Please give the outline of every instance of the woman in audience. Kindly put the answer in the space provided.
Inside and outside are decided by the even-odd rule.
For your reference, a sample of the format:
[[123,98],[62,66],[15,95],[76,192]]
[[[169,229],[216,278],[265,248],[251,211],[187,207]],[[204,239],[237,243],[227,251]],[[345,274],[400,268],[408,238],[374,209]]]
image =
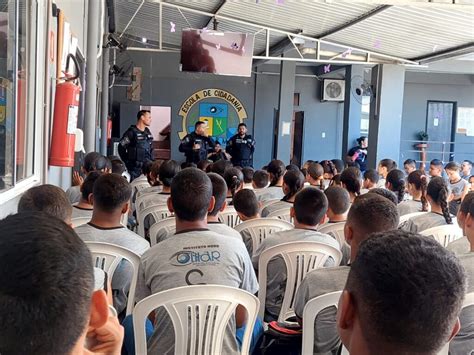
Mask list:
[[321,164],[317,163],[311,163],[310,165],[309,163],[307,170],[306,181],[312,186],[317,187],[321,190],[325,190],[324,179],[324,170]]
[[397,165],[395,161],[391,159],[382,159],[379,163],[378,168],[378,172],[381,177],[382,177],[379,181],[377,187],[382,187],[384,189],[387,176],[390,171],[397,168]]
[[342,170],[340,171],[337,170],[335,165],[332,161],[328,160],[324,160],[320,163],[323,168],[324,172],[323,176],[324,178],[324,186],[327,187],[329,186],[331,181],[333,177],[342,172]]
[[469,191],[469,183],[461,177],[460,172],[461,168],[457,162],[451,162],[446,165],[445,170],[449,178],[448,183],[448,187],[451,193],[449,199],[449,210],[451,214],[456,215],[459,209],[462,200]]
[[266,191],[259,196],[258,196],[260,201],[263,201],[275,199],[279,199],[283,198],[284,194],[282,189],[283,183],[283,177],[285,173],[285,167],[284,163],[280,160],[272,160],[267,167],[267,171],[270,177],[270,186],[264,190]]
[[421,170],[415,170],[408,175],[407,181],[408,185],[407,190],[412,199],[401,202],[398,206],[400,216],[412,213],[424,211],[428,211],[428,203],[426,197],[427,186],[428,182],[427,178]]
[[236,167],[232,167],[227,169],[224,173],[224,179],[227,185],[228,190],[227,193],[227,201],[229,205],[232,205],[232,200],[234,196],[237,192],[243,188],[244,181],[244,177],[242,171]]
[[392,191],[397,194],[398,199],[398,203],[400,203],[404,201],[405,197],[405,176],[404,174],[401,170],[395,169],[393,170],[392,170],[387,174],[385,186],[388,190]]
[[72,214],[72,219],[82,217],[87,217],[92,218],[92,212],[93,208],[91,196],[93,192],[93,187],[96,180],[100,177],[102,173],[98,172],[89,173],[81,186],[81,198],[79,203],[73,205]]
[[450,215],[447,202],[449,193],[445,180],[440,177],[433,177],[427,187],[427,199],[431,207],[431,211],[425,214],[413,217],[404,223],[400,228],[407,231],[418,233],[430,228],[447,224],[452,224],[452,216]]
[[346,169],[341,173],[341,180],[342,186],[350,193],[351,202],[353,202],[356,197],[360,195],[361,183],[360,170],[354,167],[350,167]]
[[296,194],[299,190],[303,188],[304,182],[304,178],[303,174],[299,171],[288,171],[284,176],[282,189],[284,193],[284,197],[279,201],[271,204],[263,209],[262,213],[262,217],[266,217],[272,212],[285,208],[291,209],[290,208],[293,204]]
[[333,177],[330,181],[329,186],[338,186],[342,187],[341,178],[341,174],[337,174],[333,176]]

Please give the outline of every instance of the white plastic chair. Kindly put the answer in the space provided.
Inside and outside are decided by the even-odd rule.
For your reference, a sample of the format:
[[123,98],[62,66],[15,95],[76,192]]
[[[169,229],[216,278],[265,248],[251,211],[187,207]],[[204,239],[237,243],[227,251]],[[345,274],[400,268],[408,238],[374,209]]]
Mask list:
[[431,236],[441,244],[445,247],[451,242],[458,239],[463,237],[463,231],[458,225],[453,222],[454,224],[438,226],[424,230],[419,234],[426,236]]
[[174,217],[169,218],[163,219],[160,221],[155,223],[150,227],[149,231],[150,245],[152,246],[158,243],[158,238],[160,241],[167,236],[174,234],[176,230],[176,223]]
[[142,210],[153,205],[165,205],[167,200],[163,200],[163,195],[161,195],[155,192],[151,192],[151,193],[142,194],[138,196],[135,202],[136,209],[137,213]]
[[318,228],[318,232],[326,234],[330,234],[334,236],[339,243],[341,248],[345,245],[350,248],[350,247],[345,240],[344,231],[345,222],[340,222],[336,223],[327,223],[323,225]]
[[415,213],[411,213],[400,216],[399,222],[399,226],[403,223],[404,223],[410,219],[416,216],[424,214],[428,212],[413,212]]
[[269,213],[266,217],[267,218],[277,218],[291,223],[292,221],[290,214],[290,208],[288,207],[284,207],[286,208],[279,209]]
[[109,280],[112,280],[114,273],[121,262],[124,260],[128,261],[133,267],[133,275],[131,280],[127,303],[126,316],[132,313],[135,297],[136,286],[138,277],[138,273],[140,262],[140,256],[132,251],[120,246],[108,243],[85,241],[93,257],[93,264],[94,266],[103,270],[108,274]]
[[71,219],[72,227],[75,228],[82,225],[86,224],[91,221],[91,217],[78,217]]
[[136,354],[147,354],[147,344],[145,330],[145,321],[150,312],[160,307],[164,307],[172,321],[175,335],[174,353],[178,355],[185,354],[199,355],[223,354],[222,348],[228,321],[233,316],[238,305],[242,305],[247,310],[247,322],[240,353],[245,355],[249,353],[250,342],[257,315],[259,300],[253,295],[243,290],[227,286],[213,285],[194,285],[170,289],[150,296],[137,303],[133,312],[133,322]]
[[171,213],[166,205],[154,205],[143,209],[140,213],[137,209],[138,227],[138,234],[143,237],[145,237],[145,233],[144,222],[147,216],[149,215],[153,216],[155,223],[166,218],[173,216],[173,213]]
[[264,200],[261,205],[260,210],[261,211],[266,207],[272,204],[281,200],[282,199],[271,199],[269,200]]
[[235,209],[233,206],[227,206],[224,211],[218,213],[218,220],[222,223],[223,223],[232,228],[233,228],[242,222]]
[[287,230],[293,229],[295,227],[290,223],[281,219],[273,218],[258,218],[254,219],[245,221],[234,227],[239,233],[245,230],[249,233],[252,239],[252,250],[256,251],[262,242],[272,233]]
[[[301,354],[313,354],[314,350],[314,332],[315,320],[317,316],[320,312],[326,308],[333,306],[338,308],[338,304],[342,291],[337,291],[328,293],[315,298],[308,301],[305,306],[303,311],[302,346],[302,350]],[[347,350],[343,346],[343,350],[341,354],[348,354]]]
[[260,302],[259,316],[263,318],[265,309],[265,304],[267,288],[267,267],[270,260],[278,256],[282,257],[286,265],[286,270],[287,278],[285,292],[280,313],[278,318],[278,322],[285,322],[285,320],[296,315],[293,310],[296,292],[303,279],[308,272],[318,268],[322,268],[329,257],[333,257],[335,265],[339,265],[342,258],[342,254],[338,249],[323,243],[312,241],[305,241],[301,242],[293,242],[280,244],[263,251],[259,258],[258,269],[258,277],[260,288],[258,295]]

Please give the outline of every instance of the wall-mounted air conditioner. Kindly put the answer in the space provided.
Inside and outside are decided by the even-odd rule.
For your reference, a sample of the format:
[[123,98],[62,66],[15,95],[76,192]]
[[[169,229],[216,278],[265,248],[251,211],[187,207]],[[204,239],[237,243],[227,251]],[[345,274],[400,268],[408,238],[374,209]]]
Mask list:
[[331,79],[324,79],[323,84],[322,97],[322,101],[344,101],[345,93],[345,80]]

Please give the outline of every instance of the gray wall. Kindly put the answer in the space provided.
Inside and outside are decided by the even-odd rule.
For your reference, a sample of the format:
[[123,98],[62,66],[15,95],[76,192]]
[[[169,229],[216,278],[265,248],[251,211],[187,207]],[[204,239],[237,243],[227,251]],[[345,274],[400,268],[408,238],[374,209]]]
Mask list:
[[[407,150],[413,150],[413,143],[407,142],[403,140],[417,140],[417,133],[422,130],[425,130],[426,124],[427,100],[452,101],[457,102],[457,107],[474,107],[474,75],[452,74],[422,73],[407,71],[405,81],[405,90],[403,108],[400,161],[402,162],[408,158],[419,159],[419,154],[412,152],[407,152]],[[468,137],[465,135],[455,134],[455,141],[458,142],[470,143],[470,145],[456,145],[454,159],[458,161],[465,159],[474,159],[474,137]],[[440,145],[436,145],[431,149],[440,149]]]

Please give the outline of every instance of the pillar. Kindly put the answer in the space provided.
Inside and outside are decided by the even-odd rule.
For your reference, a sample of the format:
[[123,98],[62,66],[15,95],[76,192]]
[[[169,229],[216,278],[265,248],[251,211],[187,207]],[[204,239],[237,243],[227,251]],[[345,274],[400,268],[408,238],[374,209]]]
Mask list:
[[[101,130],[100,149],[100,154],[107,156],[107,121],[109,110],[109,53],[109,48],[103,48],[102,59],[102,87],[101,94],[102,92],[101,107],[100,126]],[[104,43],[106,43],[106,38],[104,38]]]
[[343,126],[342,149],[342,159],[345,160],[347,153],[356,143],[356,139],[360,137],[362,104],[358,102],[351,92],[352,79],[356,76],[364,77],[364,67],[361,65],[352,65],[345,68],[345,94],[344,107]]

